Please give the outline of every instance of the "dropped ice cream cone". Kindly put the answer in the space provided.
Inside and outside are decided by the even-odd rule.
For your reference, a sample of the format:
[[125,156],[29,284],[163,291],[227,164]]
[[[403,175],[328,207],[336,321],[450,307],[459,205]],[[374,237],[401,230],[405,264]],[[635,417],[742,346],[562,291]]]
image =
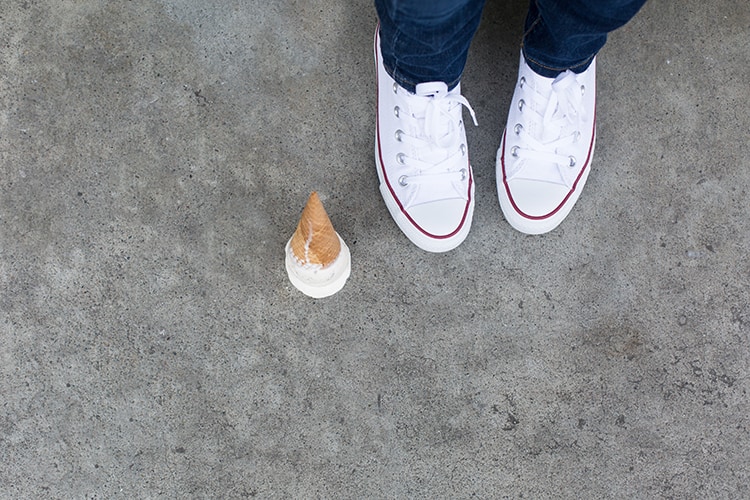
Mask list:
[[290,280],[294,286],[307,295],[316,298],[329,296],[339,291],[344,285],[350,274],[350,253],[348,247],[334,229],[326,212],[316,192],[312,192],[302,213],[298,226],[286,246],[286,267]]
[[341,247],[338,235],[334,229],[326,212],[316,192],[312,192],[304,209],[295,232],[290,241],[291,250],[293,255],[299,263],[304,264],[320,265],[327,268],[339,255]]

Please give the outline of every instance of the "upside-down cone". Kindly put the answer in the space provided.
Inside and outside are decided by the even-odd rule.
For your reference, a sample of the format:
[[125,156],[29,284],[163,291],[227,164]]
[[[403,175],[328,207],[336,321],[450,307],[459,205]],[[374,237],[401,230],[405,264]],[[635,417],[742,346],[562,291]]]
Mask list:
[[316,192],[312,192],[303,211],[298,225],[290,243],[291,250],[298,261],[305,266],[309,264],[327,266],[334,262],[340,253],[341,247],[340,241]]

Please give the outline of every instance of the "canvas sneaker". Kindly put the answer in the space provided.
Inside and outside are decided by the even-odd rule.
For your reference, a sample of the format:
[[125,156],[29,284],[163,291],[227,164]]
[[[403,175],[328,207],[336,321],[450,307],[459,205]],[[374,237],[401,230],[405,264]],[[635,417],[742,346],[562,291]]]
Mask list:
[[460,85],[449,91],[444,82],[430,82],[418,84],[415,93],[408,92],[390,77],[383,66],[378,28],[375,37],[374,49],[377,71],[377,105],[375,155],[381,194],[390,213],[401,230],[415,245],[429,252],[446,252],[458,246],[467,236],[471,225],[474,207],[474,181],[470,164],[462,115],[463,106],[468,108],[475,123],[476,119],[468,102],[460,93]]
[[585,72],[578,74],[568,70],[554,78],[546,78],[535,73],[521,56],[519,74],[496,162],[498,196],[505,219],[516,229],[526,234],[540,234],[553,230],[567,216],[580,195],[589,173],[595,141],[595,103],[596,59]]

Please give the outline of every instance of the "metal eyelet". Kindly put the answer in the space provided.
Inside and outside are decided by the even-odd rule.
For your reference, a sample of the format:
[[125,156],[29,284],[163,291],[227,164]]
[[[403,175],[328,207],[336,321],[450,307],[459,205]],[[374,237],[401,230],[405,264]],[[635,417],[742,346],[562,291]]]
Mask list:
[[461,144],[460,147],[460,151],[463,157],[464,155],[465,157],[467,150],[467,149],[465,144]]
[[399,164],[404,165],[405,165],[405,161],[406,157],[405,157],[404,153],[399,153],[396,155],[396,159]]
[[522,111],[525,105],[525,102],[522,98],[520,101],[519,99],[518,107],[520,111]]
[[400,108],[397,106],[395,106],[393,111],[395,116],[398,118],[400,113]]
[[575,167],[576,163],[576,161],[575,157],[571,155],[572,156],[569,156],[570,163],[569,164],[570,167]]
[[525,77],[522,76],[519,81],[519,87],[522,88],[523,88],[526,83],[526,81]]
[[398,92],[398,87],[399,87],[397,83],[395,81],[393,85],[393,90],[394,94],[397,94]]
[[519,123],[514,126],[514,133],[518,136],[523,129],[523,128],[522,124]]
[[580,88],[581,92],[581,95],[584,95],[585,93],[585,86],[583,85],[582,84]]
[[399,129],[395,133],[395,138],[397,142],[402,142],[402,137],[404,133],[403,131]]
[[406,175],[401,175],[398,180],[398,184],[403,187],[406,187],[408,184]]
[[511,155],[514,157],[518,157],[519,146],[513,146],[511,149]]
[[461,180],[462,182],[466,180],[468,177],[468,173],[467,169],[461,169],[460,172],[462,175]]

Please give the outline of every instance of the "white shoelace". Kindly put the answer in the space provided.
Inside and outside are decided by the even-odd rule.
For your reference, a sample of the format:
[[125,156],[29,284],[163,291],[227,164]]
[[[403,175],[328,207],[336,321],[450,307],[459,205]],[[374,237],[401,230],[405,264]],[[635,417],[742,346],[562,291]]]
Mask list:
[[[410,113],[405,112],[400,118],[411,122],[409,128],[411,135],[402,129],[396,132],[398,140],[411,148],[416,154],[399,153],[397,160],[417,173],[399,176],[398,182],[403,186],[442,182],[462,182],[468,177],[467,168],[455,168],[463,164],[456,159],[467,154],[466,147],[461,141],[462,120],[459,113],[454,112],[454,106],[463,106],[468,109],[475,125],[477,125],[475,113],[465,97],[459,94],[449,94],[444,83],[419,84],[417,89],[419,97],[425,100],[423,106],[412,106]],[[397,92],[406,92],[400,87]]]
[[[572,179],[576,178],[570,175],[569,170],[577,166],[579,159],[567,152],[574,143],[581,137],[580,126],[586,120],[583,96],[586,89],[577,81],[575,72],[567,71],[553,80],[549,92],[545,95],[525,84],[523,80],[520,85],[525,92],[517,104],[524,117],[524,123],[517,123],[513,129],[506,132],[518,135],[518,143],[511,148],[510,155],[516,159],[516,164],[508,178],[520,178],[534,180],[542,180],[571,187]],[[527,165],[537,165],[541,162],[554,165],[560,177],[552,177],[537,169],[523,167]]]

